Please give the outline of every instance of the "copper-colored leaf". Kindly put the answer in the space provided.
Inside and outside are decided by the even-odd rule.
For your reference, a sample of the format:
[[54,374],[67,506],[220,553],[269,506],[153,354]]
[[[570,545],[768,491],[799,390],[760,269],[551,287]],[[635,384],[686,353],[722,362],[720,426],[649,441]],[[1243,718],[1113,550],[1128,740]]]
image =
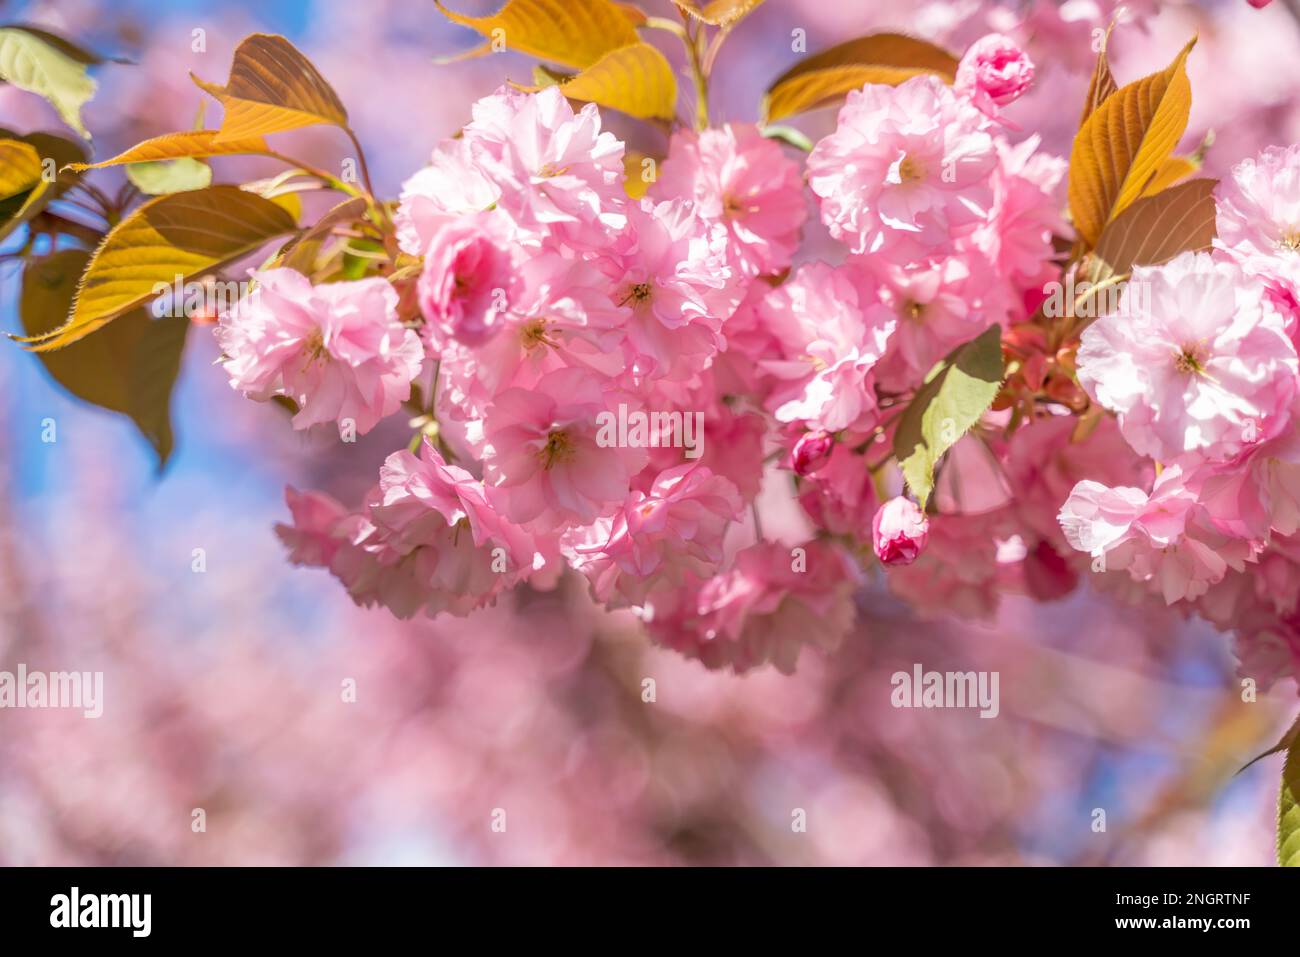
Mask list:
[[1149,266],[1163,263],[1186,251],[1209,249],[1216,235],[1216,208],[1212,192],[1217,181],[1210,179],[1195,179],[1181,185],[1171,187],[1156,195],[1137,200],[1106,226],[1093,253],[1094,268],[1090,277],[1094,282],[1116,275],[1127,275],[1135,265]]
[[730,27],[761,5],[764,0],[706,0],[702,3],[691,0],[673,0],[676,5],[691,16],[705,23],[716,26]]
[[224,155],[264,153],[267,149],[266,141],[259,136],[240,139],[218,141],[218,130],[196,130],[166,134],[145,140],[112,158],[92,164],[76,163],[70,164],[69,168],[75,170],[95,169],[140,162],[153,162],[181,158],[201,158]]
[[639,42],[609,53],[572,79],[560,84],[559,88],[566,97],[594,103],[621,111],[637,118],[672,120],[675,114],[677,94],[675,77],[668,61],[656,47],[644,42]]
[[438,9],[452,21],[471,28],[493,41],[498,40],[508,48],[576,69],[585,69],[613,51],[639,42],[635,27],[646,18],[624,5],[605,0],[510,0],[495,14],[479,17],[466,16],[450,9],[440,0],[435,0]]
[[950,84],[955,77],[958,58],[941,48],[922,40],[900,34],[883,33],[855,39],[808,57],[780,76],[768,87],[761,109],[764,125],[797,113],[835,103],[848,92],[869,83],[896,85],[918,75],[929,74],[938,76]]
[[227,85],[223,87],[203,81],[190,74],[196,85],[216,98],[226,108],[223,121],[214,143],[229,142],[320,124],[330,124],[347,128],[347,113],[334,90],[306,57],[284,38],[277,35],[253,34],[242,41],[235,52]]
[[1186,58],[1196,40],[1192,41],[1182,50],[1168,68],[1123,87],[1106,99],[1086,121],[1075,137],[1070,161],[1069,204],[1076,230],[1086,246],[1094,246],[1106,224],[1140,196],[1154,174],[1173,151],[1185,130],[1191,106],[1191,91],[1185,68]]
[[1112,94],[1119,88],[1109,67],[1107,48],[1113,24],[1105,34],[1090,81],[1080,121],[1080,127],[1097,108]]

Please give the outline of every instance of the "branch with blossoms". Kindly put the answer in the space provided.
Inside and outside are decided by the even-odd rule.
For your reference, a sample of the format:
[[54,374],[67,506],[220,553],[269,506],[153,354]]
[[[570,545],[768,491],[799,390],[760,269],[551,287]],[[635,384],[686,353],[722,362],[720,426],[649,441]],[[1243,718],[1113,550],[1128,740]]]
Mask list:
[[[336,429],[345,443],[400,414],[416,432],[389,456],[365,501],[344,504],[320,492],[287,490],[290,522],[277,528],[293,563],[329,569],[359,605],[382,605],[396,616],[470,614],[515,587],[552,588],[561,574],[583,575],[596,602],[638,614],[650,639],[715,668],[793,670],[805,644],[832,651],[851,630],[863,577],[884,573],[892,590],[921,609],[988,618],[1003,593],[1057,601],[1087,577],[1129,601],[1174,604],[1236,633],[1245,694],[1300,673],[1300,621],[1292,587],[1300,561],[1300,449],[1296,436],[1300,146],[1244,160],[1225,183],[1197,177],[1205,148],[1178,154],[1192,104],[1186,65],[1194,39],[1162,70],[1120,86],[1101,43],[1068,162],[1045,153],[1002,114],[1033,83],[1034,64],[1008,37],[988,35],[959,55],[903,34],[871,34],[804,57],[763,91],[758,122],[714,123],[709,84],[725,42],[762,0],[677,1],[676,20],[608,0],[512,0],[490,17],[440,11],[484,38],[469,56],[511,49],[540,59],[530,83],[511,82],[471,106],[466,124],[409,177],[396,201],[377,196],[343,103],[313,65],[283,37],[251,35],[236,50],[226,85],[194,81],[224,107],[222,125],[159,136],[93,165],[79,143],[43,134],[4,135],[3,227],[24,270],[22,341],[72,393],[133,418],[165,459],[172,444],[166,404],[191,319],[188,292],[253,259],[250,282],[217,310],[208,309],[231,385],[252,399],[287,405],[294,429]],[[6,27],[0,40],[61,65],[62,86],[30,83],[79,128],[90,56],[37,31]],[[314,124],[337,127],[357,154],[337,175],[280,153],[266,138]],[[1283,860],[1300,863],[1300,750],[1290,742],[1280,816]],[[206,158],[236,154],[270,156],[285,168],[272,179],[213,186]],[[622,112],[667,137],[664,155],[635,154],[603,126],[602,110]],[[838,106],[836,129],[814,143],[782,120]],[[810,201],[837,247],[831,262],[815,258],[803,240]],[[803,530],[768,530],[759,502],[796,501]],[[336,193],[332,210],[304,225],[300,193]],[[87,174],[124,166],[129,183],[112,197]],[[682,97],[667,54],[680,54],[692,84]]]

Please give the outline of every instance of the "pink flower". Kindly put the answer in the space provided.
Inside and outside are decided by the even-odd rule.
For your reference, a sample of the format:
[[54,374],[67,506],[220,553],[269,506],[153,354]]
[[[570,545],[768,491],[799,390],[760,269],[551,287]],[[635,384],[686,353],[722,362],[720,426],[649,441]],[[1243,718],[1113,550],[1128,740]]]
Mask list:
[[1052,239],[1054,233],[1063,233],[1061,185],[1067,165],[1060,157],[1038,152],[1039,138],[1035,135],[1012,147],[1000,138],[997,142],[998,162],[990,179],[993,195],[989,218],[971,237],[971,242],[989,262],[997,276],[1023,285],[1039,279],[1053,254]]
[[798,165],[786,157],[779,145],[748,124],[729,124],[722,128],[699,132],[683,131],[673,135],[668,156],[651,194],[662,199],[684,197],[693,200],[700,214],[707,220],[720,223],[727,229],[729,262],[744,276],[778,273],[790,265],[807,212]]
[[910,565],[924,550],[929,538],[929,521],[913,501],[903,496],[898,496],[884,503],[877,511],[872,521],[872,550],[883,565]]
[[1115,314],[1099,318],[1084,332],[1078,355],[1078,381],[1097,402],[1118,414],[1124,436],[1136,451],[1164,461],[1189,452],[1213,460],[1230,457],[1262,435],[1275,434],[1289,421],[1289,408],[1296,391],[1297,354],[1284,330],[1282,319],[1265,299],[1261,285],[1247,281],[1238,266],[1213,260],[1209,254],[1186,253],[1160,267],[1136,267]]
[[1061,510],[1060,521],[1068,541],[1075,548],[1093,555],[1095,571],[1127,570],[1134,581],[1143,582],[1163,596],[1166,603],[1199,598],[1231,568],[1240,569],[1257,555],[1257,545],[1225,535],[1215,529],[1204,509],[1198,503],[1198,490],[1175,465],[1163,470],[1150,495],[1134,487],[1109,488],[1091,480],[1078,483]]
[[1285,148],[1269,147],[1257,157],[1243,160],[1233,168],[1231,177],[1222,178],[1215,189],[1217,205],[1215,248],[1222,249],[1249,274],[1259,277],[1276,290],[1276,295],[1294,303],[1300,295],[1300,143]]
[[[375,557],[379,574],[394,584],[405,581],[411,601],[399,602],[395,609],[400,617],[407,608],[423,607],[431,616],[445,610],[462,615],[493,600],[498,593],[533,572],[535,549],[530,535],[503,519],[488,502],[482,482],[460,467],[447,464],[439,452],[426,439],[419,458],[405,450],[390,455],[381,469],[379,485],[368,500],[368,514],[375,530],[359,545]],[[354,598],[359,594],[354,581]]]
[[551,235],[566,242],[596,249],[623,225],[623,143],[610,133],[601,131],[601,117],[595,104],[587,104],[576,113],[556,86],[529,95],[504,86],[495,93],[474,103],[473,120],[463,131],[473,161],[500,190],[500,206],[522,231]]
[[644,448],[623,448],[614,443],[602,445],[602,421],[630,398],[610,390],[597,376],[580,369],[562,369],[544,376],[533,389],[511,388],[500,393],[488,407],[483,424],[485,443],[482,456],[489,497],[511,521],[545,530],[569,524],[591,524],[598,516],[611,514],[627,498],[633,476],[646,464]]
[[394,218],[400,247],[410,255],[424,256],[437,231],[461,216],[490,210],[499,202],[501,191],[474,162],[470,155],[468,143],[462,138],[443,142],[433,153],[431,164],[418,171],[403,184],[399,205]]
[[708,669],[728,668],[740,674],[769,661],[784,674],[793,673],[802,647],[810,643],[832,652],[852,627],[856,616],[852,596],[860,581],[859,571],[847,554],[833,543],[817,541],[793,548],[765,541],[738,552],[731,569],[703,583],[656,592],[643,611],[651,635],[657,642],[701,661]]
[[744,505],[733,483],[702,466],[689,464],[668,469],[657,476],[648,493],[633,491],[613,518],[598,524],[589,532],[587,544],[578,544],[571,550],[571,563],[588,577],[596,600],[621,605],[642,605],[651,589],[666,584],[680,586],[688,574],[704,579],[712,575],[723,558],[723,535],[729,524],[738,518]]
[[900,261],[941,253],[960,234],[984,220],[991,200],[988,178],[997,160],[987,118],[937,78],[920,75],[898,86],[872,85],[851,92],[840,111],[836,130],[818,143],[808,158],[809,185],[821,201],[822,217],[834,237],[848,244],[852,252],[879,254]]
[[511,242],[506,225],[490,212],[464,217],[448,222],[435,232],[425,253],[424,265],[418,284],[419,305],[425,320],[424,335],[434,352],[441,352],[452,339],[471,346],[480,345],[492,335],[509,305],[516,274],[525,255],[522,249]]
[[1034,65],[1026,53],[1017,46],[1010,38],[1000,34],[988,34],[969,46],[959,63],[954,84],[955,91],[969,98],[980,111],[990,116],[995,116],[998,108],[1009,104],[1020,97],[1031,85],[1034,75]]
[[770,398],[778,421],[804,423],[807,428],[833,432],[863,424],[875,413],[876,404],[871,370],[881,360],[897,324],[889,309],[876,300],[870,280],[852,271],[816,262],[801,267],[791,279],[770,292],[758,307],[759,317],[779,338],[785,355],[762,363],[764,367],[785,382]]
[[416,333],[402,326],[397,317],[398,294],[386,280],[378,278],[314,285],[297,271],[283,268],[251,273],[258,286],[221,318],[215,334],[225,356],[225,368],[233,387],[260,401],[284,394],[300,406],[292,422],[297,429],[335,420],[342,430],[353,424],[357,433],[366,433],[410,396],[410,381],[419,373],[424,353]]
[[340,547],[351,538],[358,519],[329,494],[316,491],[299,492],[290,486],[285,488],[285,496],[292,518],[292,525],[277,524],[274,531],[289,550],[289,559],[292,564],[310,567],[329,567]]
[[705,369],[723,343],[722,322],[735,310],[739,296],[726,263],[727,235],[723,226],[703,220],[690,203],[680,200],[655,204],[648,199],[627,208],[627,229],[620,241],[596,262],[612,283],[615,303],[632,311],[627,330],[630,368],[638,377],[685,379]]

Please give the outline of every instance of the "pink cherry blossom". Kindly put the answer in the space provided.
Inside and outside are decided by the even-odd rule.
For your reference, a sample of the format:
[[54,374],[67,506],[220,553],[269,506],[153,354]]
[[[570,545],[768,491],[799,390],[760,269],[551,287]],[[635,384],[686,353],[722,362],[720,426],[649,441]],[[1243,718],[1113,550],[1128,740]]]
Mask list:
[[596,600],[617,605],[642,605],[651,589],[665,585],[680,586],[688,574],[703,579],[713,574],[723,558],[723,535],[729,524],[738,518],[744,505],[733,483],[702,466],[688,463],[659,473],[647,493],[633,491],[615,516],[594,526],[586,544],[576,544],[571,551],[571,563],[588,577]]
[[434,233],[427,248],[418,285],[419,305],[425,321],[423,334],[434,353],[440,353],[452,339],[472,346],[482,344],[494,333],[514,294],[515,276],[526,253],[510,240],[508,226],[494,213],[480,213],[449,221]]
[[1139,452],[1164,461],[1191,452],[1212,460],[1230,457],[1261,435],[1275,434],[1286,424],[1296,388],[1297,354],[1284,330],[1283,321],[1264,296],[1262,286],[1248,281],[1238,266],[1213,260],[1209,254],[1188,252],[1160,267],[1136,267],[1115,314],[1099,318],[1084,333],[1078,355],[1078,380],[1096,401],[1117,413],[1125,438]]
[[615,302],[632,310],[626,333],[630,368],[639,377],[685,379],[705,369],[723,344],[722,325],[740,301],[730,267],[726,265],[727,233],[723,226],[703,220],[691,203],[681,199],[657,204],[646,199],[627,207],[627,231],[597,262],[612,284]]
[[844,268],[837,269],[818,262],[801,267],[790,280],[770,292],[758,307],[760,317],[781,341],[783,356],[764,362],[765,368],[785,383],[774,392],[770,402],[780,422],[802,422],[809,428],[833,432],[862,424],[876,412],[871,370],[881,360],[897,324],[889,309],[877,300],[873,285],[865,276]]
[[300,406],[292,424],[299,429],[334,420],[342,430],[353,424],[357,433],[367,433],[380,419],[396,411],[409,396],[411,380],[419,373],[424,354],[417,335],[397,319],[397,294],[389,282],[378,278],[314,285],[293,269],[282,268],[251,273],[258,286],[221,318],[215,334],[225,356],[224,365],[232,386],[254,399],[266,400],[276,395],[287,396]]
[[854,253],[871,253],[904,260],[942,253],[957,235],[978,225],[986,217],[992,197],[988,177],[998,161],[987,118],[935,76],[918,76],[897,86],[869,85],[849,93],[833,133],[818,142],[808,159],[809,186],[821,201],[821,215],[834,237],[846,243]]
[[1221,179],[1215,189],[1217,205],[1217,232],[1215,247],[1223,250],[1249,274],[1259,277],[1293,303],[1300,294],[1300,143],[1285,148],[1269,147],[1257,157],[1244,159],[1233,167],[1231,176]]
[[473,161],[500,191],[500,206],[523,232],[551,235],[566,242],[590,248],[602,246],[623,224],[623,143],[612,134],[601,130],[601,116],[595,104],[585,104],[577,113],[557,87],[552,86],[535,93],[523,93],[507,86],[473,104],[473,120],[463,132]]
[[699,660],[710,668],[729,668],[739,674],[769,662],[784,674],[792,673],[804,644],[815,644],[824,651],[833,651],[852,627],[856,615],[852,597],[861,575],[849,556],[835,544],[818,541],[793,548],[765,541],[738,552],[730,569],[702,583],[673,590],[662,590],[651,597],[643,612],[651,636],[660,643]]
[[465,139],[454,139],[443,142],[433,153],[430,165],[419,170],[403,184],[398,207],[394,217],[400,246],[409,255],[424,256],[436,233],[444,226],[462,216],[490,210],[499,202],[501,191],[471,158],[469,145]]
[[765,137],[751,124],[731,124],[702,132],[682,131],[674,134],[668,156],[651,191],[654,196],[666,199],[682,196],[693,200],[700,214],[709,221],[721,223],[727,230],[729,263],[744,276],[779,273],[790,265],[807,212],[799,168],[774,141]]
[[602,414],[613,415],[618,406],[634,400],[616,391],[585,370],[565,368],[545,375],[532,389],[510,388],[497,395],[485,412],[483,429],[485,443],[482,453],[485,480],[490,500],[513,522],[549,529],[572,523],[589,524],[599,516],[611,514],[627,497],[633,476],[646,464],[645,448],[601,444]]

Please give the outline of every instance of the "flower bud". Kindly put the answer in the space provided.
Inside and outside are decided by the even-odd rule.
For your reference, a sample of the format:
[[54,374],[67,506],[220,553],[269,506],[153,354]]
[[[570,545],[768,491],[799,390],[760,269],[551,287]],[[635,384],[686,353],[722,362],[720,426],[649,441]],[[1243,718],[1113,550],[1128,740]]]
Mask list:
[[887,501],[877,510],[872,523],[872,545],[877,558],[885,565],[909,565],[916,559],[924,548],[928,540],[929,525],[928,520],[915,503],[903,496],[899,496]]
[[968,97],[983,110],[989,101],[997,107],[1005,106],[1019,98],[1031,86],[1035,68],[1028,55],[1009,38],[1000,34],[989,34],[973,43],[963,56],[957,69],[954,90]]
[[797,442],[793,450],[792,457],[793,469],[799,476],[808,476],[815,472],[828,461],[835,443],[834,435],[823,430],[806,432]]

